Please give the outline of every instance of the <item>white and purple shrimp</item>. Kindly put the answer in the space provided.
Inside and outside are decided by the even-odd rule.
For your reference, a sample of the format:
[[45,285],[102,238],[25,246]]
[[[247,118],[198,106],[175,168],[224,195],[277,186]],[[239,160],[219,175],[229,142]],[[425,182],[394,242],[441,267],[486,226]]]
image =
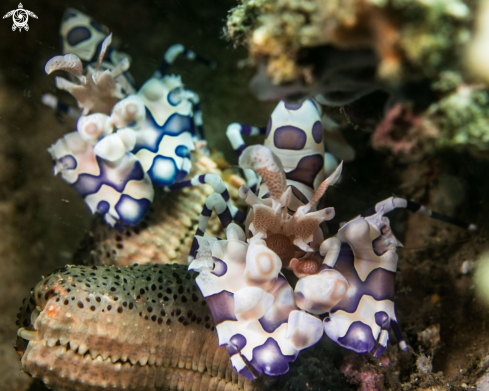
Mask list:
[[[324,151],[320,107],[314,100],[310,99],[294,106],[280,102],[274,111],[266,130],[235,123],[228,128],[231,143],[239,156],[239,164],[244,170],[249,184],[240,188],[240,197],[250,206],[244,230],[229,218],[224,201],[218,195],[210,196],[201,217],[190,259],[190,268],[201,273],[196,281],[213,313],[221,345],[227,345],[234,367],[246,377],[255,377],[262,372],[270,376],[276,376],[286,372],[301,350],[318,342],[324,332],[336,343],[355,352],[381,354],[389,340],[388,330],[392,327],[403,349],[407,348],[399,329],[394,308],[394,287],[398,256],[395,248],[401,245],[391,232],[389,220],[383,215],[397,208],[404,208],[460,225],[456,220],[430,212],[416,204],[399,198],[390,198],[378,204],[371,210],[343,225],[336,235],[328,238],[325,222],[334,218],[334,208],[316,209],[318,203],[329,186],[336,183],[341,173],[342,163],[326,180],[324,172]],[[204,234],[212,208],[216,210],[226,230],[226,240],[219,240]],[[265,144],[245,148],[241,135],[265,133]],[[257,183],[256,174],[262,179]]]
[[[140,209],[138,213],[125,216],[123,212],[115,213],[117,197],[100,191],[100,186],[108,184],[103,179],[106,166],[129,154],[134,165],[140,167],[151,180],[150,184],[170,189],[174,186],[178,188],[209,182],[219,194],[227,192],[220,178],[210,175],[190,181],[182,182],[191,169],[190,152],[196,148],[205,151],[207,146],[203,138],[203,126],[198,95],[185,88],[179,76],[166,75],[167,69],[180,54],[191,60],[200,61],[213,68],[214,64],[177,43],[167,50],[159,70],[135,93],[131,79],[126,71],[129,67],[129,56],[116,52],[111,45],[111,35],[102,40],[100,35],[107,31],[81,12],[69,8],[65,14],[61,29],[63,49],[75,52],[52,58],[46,65],[45,69],[48,74],[58,70],[67,71],[78,80],[78,84],[56,77],[57,88],[68,90],[76,99],[83,115],[79,117],[77,127],[81,137],[70,136],[70,143],[59,141],[50,150],[56,165],[55,173],[62,172],[63,176],[84,199],[92,212],[102,213],[109,224],[136,225],[144,216],[149,206]],[[73,168],[65,161],[78,162],[80,149],[87,153],[91,147],[93,151],[92,166],[76,164],[79,176],[74,181],[72,173]],[[52,107],[77,116],[77,111],[62,104],[52,95],[44,95],[43,102]],[[119,170],[117,180],[121,184],[116,190],[121,197],[123,185],[133,179],[127,170]],[[90,174],[91,183],[98,182],[99,186],[88,187],[80,184]],[[146,198],[152,200],[153,188],[144,190]],[[98,61],[94,66],[88,65],[96,56],[99,47]],[[128,188],[125,196],[139,196]],[[110,207],[97,207],[99,203]],[[54,147],[59,144],[65,147]]]

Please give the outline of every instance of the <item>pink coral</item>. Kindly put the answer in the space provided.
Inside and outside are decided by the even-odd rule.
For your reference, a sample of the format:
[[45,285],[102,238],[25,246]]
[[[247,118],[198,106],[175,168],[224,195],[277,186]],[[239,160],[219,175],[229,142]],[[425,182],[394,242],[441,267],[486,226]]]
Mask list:
[[382,122],[377,126],[372,138],[372,143],[375,148],[387,148],[396,154],[410,154],[417,143],[417,139],[416,128],[421,125],[422,119],[416,116],[412,110],[399,103],[388,110]]

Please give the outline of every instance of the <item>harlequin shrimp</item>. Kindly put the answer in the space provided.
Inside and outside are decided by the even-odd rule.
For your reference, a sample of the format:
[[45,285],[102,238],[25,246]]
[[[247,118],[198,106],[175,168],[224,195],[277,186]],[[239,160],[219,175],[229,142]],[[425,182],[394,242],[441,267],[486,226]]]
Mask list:
[[[213,207],[220,217],[226,207],[217,195],[205,206],[195,240],[195,249],[190,258],[190,268],[199,272],[196,281],[213,314],[220,345],[227,346],[234,368],[245,377],[253,378],[264,372],[267,376],[276,376],[287,372],[289,363],[295,360],[300,351],[317,343],[325,332],[336,343],[355,352],[380,355],[387,346],[389,339],[388,329],[392,328],[403,350],[407,348],[399,329],[394,307],[394,287],[398,256],[395,248],[402,245],[391,232],[389,219],[383,215],[397,208],[404,208],[472,230],[476,227],[430,211],[418,204],[395,197],[380,202],[372,209],[343,225],[337,234],[328,238],[325,222],[334,218],[334,208],[315,209],[327,188],[337,182],[342,170],[342,164],[325,180],[323,162],[324,151],[319,106],[313,99],[294,105],[280,102],[272,114],[266,130],[235,123],[228,131],[233,147],[239,155],[239,166],[245,169],[249,184],[240,188],[240,197],[250,206],[244,229],[227,219],[221,220],[226,227],[226,240],[220,240],[205,234],[205,222]],[[245,147],[241,136],[260,133],[265,133],[265,144]],[[255,173],[262,179],[257,183]],[[257,184],[256,194],[252,189]]]
[[[67,90],[76,98],[83,114],[77,121],[77,133],[71,133],[60,140],[49,150],[55,162],[55,174],[61,172],[63,177],[82,196],[92,212],[101,214],[110,225],[137,225],[145,215],[153,198],[153,190],[151,184],[169,189],[210,183],[219,194],[227,192],[220,178],[212,175],[202,176],[193,182],[183,183],[183,179],[189,174],[191,166],[190,153],[196,148],[206,151],[198,95],[185,88],[179,76],[163,74],[179,54],[205,63],[210,66],[214,65],[181,45],[174,45],[167,52],[160,68],[134,95],[131,83],[125,83],[128,79],[119,77],[129,68],[129,57],[119,55],[111,47],[111,34],[99,43],[101,29],[93,27],[88,17],[74,10],[68,10],[61,29],[65,49],[73,49],[88,61],[93,58],[93,46],[101,47],[95,67],[88,66],[84,69],[82,60],[73,53],[55,57],[47,62],[45,69],[48,74],[58,70],[67,71],[78,80],[79,85],[57,76],[56,81],[58,88]],[[115,67],[104,66],[104,60],[107,56],[113,61],[123,58]]]
[[[115,50],[110,43],[105,47],[105,51],[102,51],[102,45],[110,32],[107,26],[101,25],[85,14],[73,8],[68,8],[63,15],[60,31],[61,50],[64,55],[71,54],[76,56],[81,61],[87,75],[98,74],[98,70],[110,72],[118,90],[116,94],[114,103],[128,94],[135,93],[134,80],[127,70],[131,57],[126,53]],[[42,97],[42,102],[55,110],[59,114],[67,114],[75,118],[80,116],[80,111],[61,101],[54,95],[45,93]],[[62,78],[56,78],[57,88],[66,89],[72,87],[68,91],[72,93],[74,86]],[[84,110],[83,89],[75,89],[75,97]],[[110,113],[110,103],[102,107],[98,106],[92,107],[92,111]],[[111,94],[110,88],[104,93]],[[102,82],[106,89],[108,86]]]

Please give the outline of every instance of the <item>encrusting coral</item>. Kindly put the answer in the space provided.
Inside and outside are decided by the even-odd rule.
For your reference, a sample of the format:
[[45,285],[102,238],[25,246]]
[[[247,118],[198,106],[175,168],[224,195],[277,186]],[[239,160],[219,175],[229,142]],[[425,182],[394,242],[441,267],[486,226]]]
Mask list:
[[460,0],[428,2],[417,0],[386,0],[378,1],[362,0],[332,1],[308,0],[304,1],[290,0],[244,0],[236,8],[230,11],[227,24],[227,33],[230,39],[249,48],[251,58],[257,61],[265,61],[267,65],[267,74],[275,84],[299,81],[312,85],[325,70],[318,67],[313,58],[307,59],[307,49],[329,45],[344,50],[371,49],[379,60],[378,74],[380,78],[389,82],[396,82],[408,77],[431,77],[452,62],[457,62],[463,46],[470,38],[470,25],[471,17],[469,5]]
[[432,90],[439,97],[424,110],[416,109],[408,102],[397,103],[388,110],[384,119],[378,124],[372,137],[373,146],[377,148],[387,148],[398,155],[416,157],[442,149],[467,150],[477,157],[486,158],[489,147],[489,89],[483,84],[470,84],[465,82],[459,73],[452,71],[441,72],[432,85]]
[[[260,98],[297,100],[307,96],[316,96],[319,102],[332,106],[346,106],[344,112],[352,124],[361,128],[367,123],[376,130],[373,141],[374,147],[388,149],[398,155],[414,154],[418,156],[449,148],[468,151],[482,157],[489,148],[487,131],[489,118],[489,93],[487,85],[478,81],[475,76],[487,81],[487,71],[483,70],[488,44],[484,27],[488,8],[486,2],[463,0],[351,0],[347,1],[295,0],[244,0],[229,13],[226,33],[229,39],[248,48],[250,60],[258,66],[258,72],[251,84],[251,89]],[[383,93],[383,98],[377,101],[378,111],[382,112],[380,121],[373,112],[364,113],[352,104],[379,91]],[[480,12],[477,31],[474,39],[473,27],[476,11]]]

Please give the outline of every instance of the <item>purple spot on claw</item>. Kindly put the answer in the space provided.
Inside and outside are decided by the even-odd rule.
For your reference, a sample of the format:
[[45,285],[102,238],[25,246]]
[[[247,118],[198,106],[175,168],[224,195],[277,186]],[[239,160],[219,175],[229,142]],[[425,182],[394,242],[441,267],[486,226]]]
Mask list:
[[279,319],[280,318],[274,319],[268,319],[264,316],[258,320],[262,326],[264,330],[268,333],[272,333],[282,324],[287,322],[288,320],[288,312],[283,318]]
[[351,324],[347,332],[344,337],[340,337],[337,342],[342,346],[358,353],[363,353],[372,352],[376,345],[376,341],[373,336],[371,328],[365,324],[359,321],[356,321]]
[[75,169],[77,166],[77,162],[75,158],[71,155],[66,155],[59,159],[59,162],[63,165],[65,169]]
[[305,132],[301,129],[291,125],[286,125],[276,129],[274,133],[274,146],[280,149],[299,150],[303,149],[307,141],[307,136]]
[[268,376],[279,376],[289,371],[289,363],[295,361],[297,354],[290,356],[283,355],[279,346],[273,338],[268,338],[264,344],[253,349],[253,357],[251,364],[259,373],[263,372]]
[[176,147],[175,152],[176,155],[182,158],[189,158],[190,156],[190,152],[188,146],[184,145],[180,145]]
[[240,351],[244,348],[247,342],[246,338],[241,334],[235,334],[230,340],[228,343],[227,348],[228,354],[231,356],[238,353]]
[[[290,311],[280,311],[269,310],[258,320],[263,328],[267,333],[273,333],[278,327],[284,323],[288,322],[289,318]],[[292,289],[287,281],[284,276],[279,275],[277,279],[276,288],[284,285],[289,286],[289,289],[287,295],[283,295],[279,303],[275,303],[276,305],[285,307],[287,303],[290,304],[294,303],[294,293]]]
[[227,266],[225,262],[216,257],[212,257],[214,262],[214,268],[212,272],[211,273],[219,277],[223,276],[227,271]]
[[301,108],[302,107],[302,103],[292,104],[284,102],[285,108],[288,110],[297,110]]
[[316,121],[313,126],[312,130],[312,134],[314,139],[316,143],[318,143],[322,142],[323,136],[323,127],[321,122],[320,121]]
[[382,311],[375,313],[375,320],[377,325],[384,329],[388,330],[390,327],[389,317],[387,313],[383,311]]
[[97,213],[103,215],[109,211],[110,207],[109,203],[106,201],[100,201],[97,206]]

